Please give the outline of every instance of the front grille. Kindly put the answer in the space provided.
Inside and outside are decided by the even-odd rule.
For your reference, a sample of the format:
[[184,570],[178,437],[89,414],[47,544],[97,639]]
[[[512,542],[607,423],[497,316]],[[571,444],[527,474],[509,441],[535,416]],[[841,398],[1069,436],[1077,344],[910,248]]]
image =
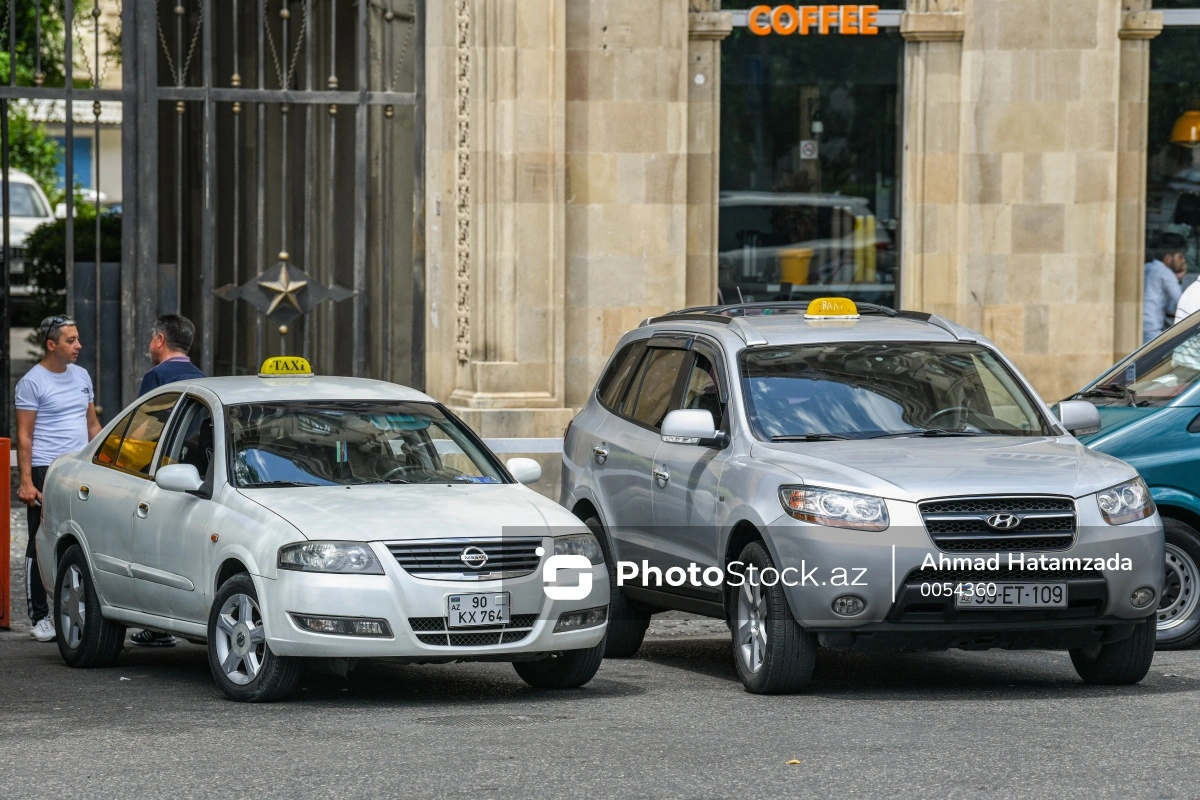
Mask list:
[[447,629],[443,617],[408,618],[408,622],[420,642],[427,645],[465,647],[475,647],[504,644],[520,641],[529,635],[537,618],[536,614],[514,615],[508,625],[486,625],[461,628]]
[[[542,543],[541,538],[509,538],[484,540],[446,540],[426,542],[388,543],[387,547],[401,568],[416,577],[450,580],[494,579],[498,577],[517,577],[533,573],[542,559],[537,552]],[[463,562],[463,553],[469,548],[480,550],[487,556],[486,563],[475,569]]]
[[[924,502],[918,504],[926,528],[936,546],[944,552],[990,552],[1063,550],[1072,546],[1075,539],[1076,519],[1074,502],[1071,498],[1023,496],[1019,497],[977,497],[944,499]],[[1018,521],[1017,526],[1004,530],[997,529],[988,524],[988,519],[997,514],[1010,516]]]

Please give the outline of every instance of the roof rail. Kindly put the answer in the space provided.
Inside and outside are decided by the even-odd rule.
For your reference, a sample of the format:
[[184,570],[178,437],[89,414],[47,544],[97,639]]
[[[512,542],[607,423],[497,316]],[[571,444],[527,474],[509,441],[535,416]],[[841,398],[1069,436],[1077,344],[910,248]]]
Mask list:
[[965,336],[958,330],[949,321],[942,317],[931,313],[903,310],[897,312],[897,316],[903,318],[926,322],[942,329],[950,334],[960,341],[975,341],[975,339]]
[[[810,305],[809,301],[797,301],[786,300],[776,301],[748,302],[715,306],[695,307],[667,313],[658,319],[670,318],[674,319],[684,315],[692,316],[698,314],[727,317],[764,316],[778,314],[806,313]],[[864,302],[855,304],[860,314],[877,314],[894,318],[899,313],[889,307],[877,304]]]

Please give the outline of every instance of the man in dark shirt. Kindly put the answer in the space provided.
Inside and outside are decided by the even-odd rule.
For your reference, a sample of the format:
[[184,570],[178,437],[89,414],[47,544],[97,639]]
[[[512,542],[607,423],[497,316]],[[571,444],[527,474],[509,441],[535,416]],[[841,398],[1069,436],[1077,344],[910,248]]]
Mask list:
[[[194,339],[195,328],[192,322],[185,317],[175,314],[167,314],[158,317],[152,330],[149,351],[154,366],[143,378],[139,394],[143,395],[160,386],[178,381],[204,378],[205,374],[190,361],[188,354]],[[176,644],[173,635],[144,630],[131,636],[131,642],[136,645],[154,647],[168,647]]]
[[193,323],[185,317],[175,314],[167,314],[158,317],[152,330],[149,351],[154,367],[144,375],[139,394],[144,394],[160,386],[177,381],[203,378],[206,376],[189,360],[188,353],[194,340],[195,330]]

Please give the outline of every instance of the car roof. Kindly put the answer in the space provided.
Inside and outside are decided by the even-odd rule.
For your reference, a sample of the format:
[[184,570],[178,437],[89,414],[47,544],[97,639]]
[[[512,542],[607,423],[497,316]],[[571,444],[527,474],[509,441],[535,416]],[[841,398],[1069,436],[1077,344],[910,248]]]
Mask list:
[[807,304],[782,302],[775,304],[746,304],[685,310],[646,320],[641,325],[652,333],[667,330],[705,332],[720,338],[735,337],[738,343],[748,346],[766,346],[837,342],[886,341],[901,342],[974,342],[987,341],[979,334],[935,315],[916,312],[897,312],[887,307],[859,304],[860,316],[854,319],[806,318],[803,312]]
[[428,402],[436,402],[432,397],[411,388],[392,383],[369,379],[318,375],[313,376],[261,377],[255,376],[213,377],[167,384],[171,389],[180,390],[192,387],[201,387],[214,393],[223,405],[255,402],[314,400],[370,400]]

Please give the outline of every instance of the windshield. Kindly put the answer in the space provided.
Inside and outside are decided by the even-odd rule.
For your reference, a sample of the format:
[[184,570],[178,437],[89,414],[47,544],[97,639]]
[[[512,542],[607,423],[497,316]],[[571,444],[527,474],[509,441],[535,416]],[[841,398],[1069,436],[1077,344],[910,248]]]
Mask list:
[[1029,395],[993,353],[981,345],[956,343],[892,343],[870,342],[755,348],[741,354],[742,383],[751,423],[760,438],[779,441],[832,438],[860,439],[910,435],[1002,435],[1031,436],[1054,435]]
[[301,485],[326,486],[377,483],[504,483],[504,478],[490,456],[476,442],[473,436],[433,403],[334,401],[310,401],[231,405],[227,408],[235,485],[246,489]]
[[28,217],[45,218],[50,216],[50,212],[33,186],[15,182],[9,182],[10,192],[11,215],[15,217]]
[[1196,314],[1167,330],[1148,345],[1118,364],[1090,387],[1074,396],[1104,406],[1145,406],[1164,405],[1195,384],[1200,376],[1200,314]]

